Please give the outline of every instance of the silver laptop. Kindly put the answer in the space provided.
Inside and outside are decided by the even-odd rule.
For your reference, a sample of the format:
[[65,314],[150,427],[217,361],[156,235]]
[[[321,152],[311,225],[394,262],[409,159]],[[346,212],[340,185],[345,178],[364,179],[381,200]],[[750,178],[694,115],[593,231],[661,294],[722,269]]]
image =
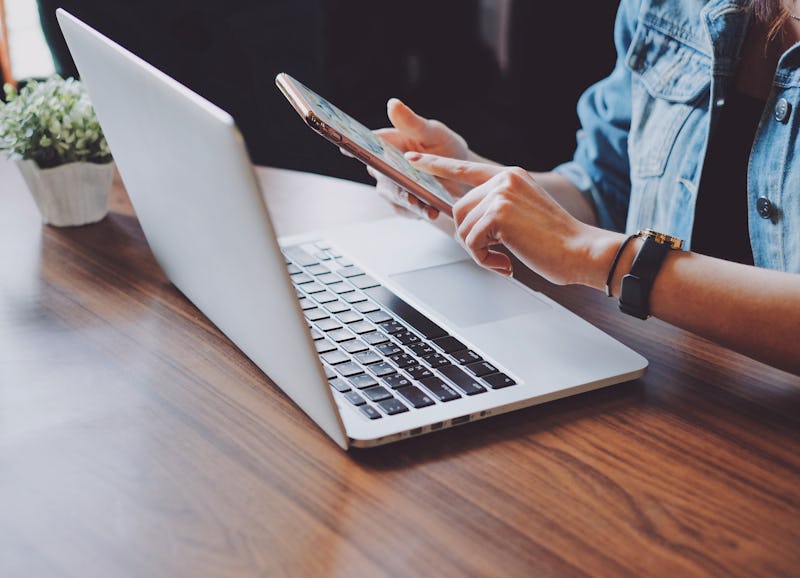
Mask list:
[[90,95],[151,250],[171,282],[229,338],[342,448],[375,446],[637,378],[645,373],[646,359],[551,300],[516,281],[485,271],[470,260],[459,244],[426,222],[398,217],[291,238],[276,238],[265,201],[242,139],[231,116],[221,110],[61,9],[56,14],[73,58]]

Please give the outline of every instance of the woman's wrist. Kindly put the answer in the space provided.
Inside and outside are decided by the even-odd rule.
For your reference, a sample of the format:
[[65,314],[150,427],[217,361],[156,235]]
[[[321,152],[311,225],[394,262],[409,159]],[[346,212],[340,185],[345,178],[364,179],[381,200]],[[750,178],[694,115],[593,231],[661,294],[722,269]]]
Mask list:
[[608,286],[607,295],[618,298],[621,292],[622,278],[629,273],[637,254],[643,243],[643,238],[636,236],[631,239],[622,250],[614,269],[609,276],[607,286]]
[[587,225],[584,234],[585,249],[581,258],[582,265],[576,268],[577,277],[576,282],[605,292],[607,284],[612,295],[618,296],[622,277],[629,271],[633,260],[635,256],[638,239],[634,239],[627,243],[625,235]]

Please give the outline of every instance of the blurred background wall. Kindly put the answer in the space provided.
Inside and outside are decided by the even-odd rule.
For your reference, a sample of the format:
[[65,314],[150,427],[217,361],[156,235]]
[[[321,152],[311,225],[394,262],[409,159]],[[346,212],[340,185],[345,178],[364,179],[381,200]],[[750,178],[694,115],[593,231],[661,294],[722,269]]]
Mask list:
[[400,97],[423,115],[442,120],[463,135],[475,151],[506,164],[518,164],[533,170],[549,168],[571,156],[578,126],[574,105],[582,90],[611,71],[614,59],[612,29],[617,2],[520,0],[238,0],[37,0],[43,31],[60,75],[77,75],[53,15],[57,7],[63,7],[232,114],[243,133],[254,163],[309,171],[367,182],[371,181],[360,164],[344,156],[305,126],[273,83],[277,72],[288,72],[373,129],[387,125],[385,102],[390,96]]

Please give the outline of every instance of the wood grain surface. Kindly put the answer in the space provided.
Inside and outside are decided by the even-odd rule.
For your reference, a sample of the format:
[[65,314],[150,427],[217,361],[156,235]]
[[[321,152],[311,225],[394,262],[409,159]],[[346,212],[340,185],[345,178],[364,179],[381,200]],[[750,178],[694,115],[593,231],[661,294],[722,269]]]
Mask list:
[[[76,228],[45,227],[14,165],[0,161],[0,577],[222,577],[703,576],[800,576],[800,378],[774,370],[654,320],[640,321],[620,314],[614,301],[581,287],[555,287],[527,272],[518,276],[646,356],[651,365],[642,379],[372,450],[341,451],[166,280],[152,256],[120,182],[116,182],[110,215],[95,225]],[[275,223],[281,234],[390,214],[370,188],[317,176],[258,169]]]

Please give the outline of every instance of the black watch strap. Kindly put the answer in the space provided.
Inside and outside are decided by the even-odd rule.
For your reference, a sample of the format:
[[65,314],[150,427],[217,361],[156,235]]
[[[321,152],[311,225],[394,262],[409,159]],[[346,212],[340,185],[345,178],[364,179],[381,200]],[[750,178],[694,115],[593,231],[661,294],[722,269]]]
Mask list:
[[653,284],[667,254],[672,249],[678,249],[683,245],[681,240],[648,230],[639,232],[645,239],[634,260],[629,273],[622,277],[619,306],[622,312],[646,320],[649,316],[649,299]]

